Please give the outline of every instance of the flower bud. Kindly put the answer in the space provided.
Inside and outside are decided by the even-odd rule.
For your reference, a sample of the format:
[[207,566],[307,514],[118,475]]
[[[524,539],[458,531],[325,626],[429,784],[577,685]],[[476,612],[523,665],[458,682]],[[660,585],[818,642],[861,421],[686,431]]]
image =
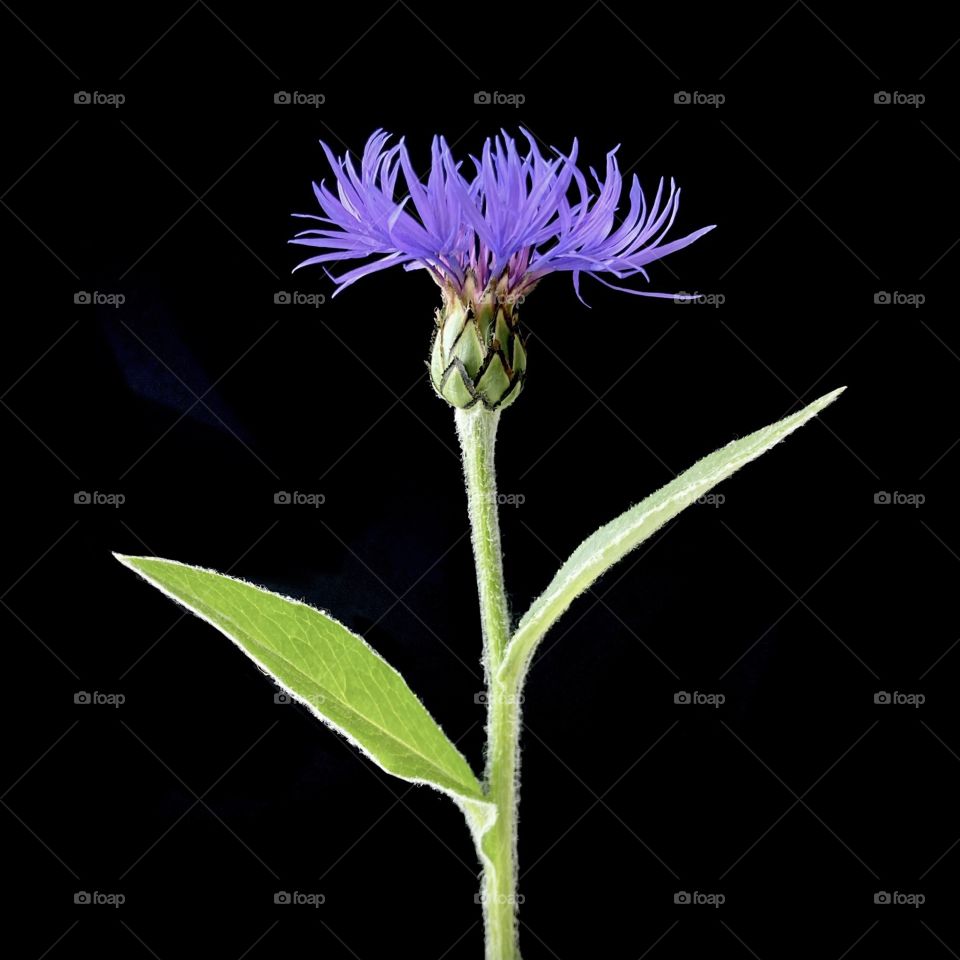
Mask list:
[[450,287],[443,287],[443,306],[436,312],[436,330],[433,337],[430,365],[431,380],[438,395],[455,407],[468,408],[480,403],[489,409],[503,409],[519,395],[525,374],[526,355],[518,327],[517,298],[512,298],[507,291],[505,279],[477,294],[473,276],[469,274],[460,292]]

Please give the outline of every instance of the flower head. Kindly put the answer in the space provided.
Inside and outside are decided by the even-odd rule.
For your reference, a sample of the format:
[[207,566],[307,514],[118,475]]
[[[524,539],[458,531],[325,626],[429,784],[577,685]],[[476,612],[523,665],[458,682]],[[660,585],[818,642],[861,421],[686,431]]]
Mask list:
[[[674,297],[611,283],[603,273],[620,282],[639,274],[647,281],[646,265],[688,245],[713,228],[709,225],[672,242],[663,242],[678,212],[680,192],[672,179],[666,192],[662,178],[652,203],[648,204],[635,174],[630,182],[628,211],[617,219],[624,184],[613,149],[608,153],[604,178],[590,167],[589,178],[577,165],[577,141],[567,155],[557,151],[545,159],[531,135],[522,130],[528,146],[524,154],[506,133],[485,142],[480,158],[472,157],[473,175],[465,174],[442,136],[433,138],[430,169],[425,183],[413,168],[404,141],[388,147],[390,135],[379,130],[368,139],[358,171],[349,154],[339,159],[325,143],[323,147],[335,176],[335,193],[322,182],[313,187],[323,215],[297,214],[323,225],[297,234],[291,242],[322,250],[297,266],[363,259],[364,263],[334,277],[338,292],[370,273],[401,264],[406,270],[427,269],[439,284],[463,291],[470,273],[477,291],[504,280],[507,293],[521,297],[549,273],[570,272],[578,295],[581,274],[591,275],[609,286],[644,296]],[[397,188],[402,173],[403,190]]]
[[578,298],[581,274],[592,276],[615,289],[646,296],[674,297],[619,284],[638,275],[650,281],[644,266],[688,245],[713,228],[709,225],[674,241],[663,242],[678,212],[680,192],[672,180],[666,192],[662,178],[652,203],[648,204],[635,174],[630,182],[628,211],[618,217],[623,184],[614,149],[608,153],[603,179],[590,167],[588,176],[578,166],[576,140],[567,155],[557,150],[546,158],[525,130],[526,152],[506,133],[485,142],[479,158],[472,157],[472,175],[465,173],[442,136],[433,138],[429,171],[424,182],[414,169],[403,141],[389,147],[390,135],[378,130],[368,139],[358,169],[348,154],[339,159],[326,144],[322,145],[334,174],[334,191],[322,182],[313,188],[323,215],[296,214],[320,224],[296,235],[290,242],[320,250],[296,267],[345,261],[364,261],[332,277],[338,293],[366,275],[395,266],[426,270],[443,290],[430,366],[435,390],[456,407],[502,407],[517,397],[525,375],[526,353],[518,329],[517,306],[542,278],[552,273],[570,272]]

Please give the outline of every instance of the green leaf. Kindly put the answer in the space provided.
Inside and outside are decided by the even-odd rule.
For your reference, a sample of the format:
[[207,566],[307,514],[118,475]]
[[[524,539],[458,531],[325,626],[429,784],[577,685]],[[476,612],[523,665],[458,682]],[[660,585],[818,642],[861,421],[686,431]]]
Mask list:
[[845,388],[840,388],[817,400],[799,412],[727,445],[704,458],[658,491],[601,528],[581,543],[559,570],[547,588],[524,615],[507,647],[498,672],[500,679],[519,683],[540,640],[574,600],[616,563],[689,505],[745,464],[757,458],[832,403]]
[[[479,784],[467,762],[396,671],[361,638],[330,616],[303,603],[222,574],[160,558],[115,555],[119,560],[161,591],[221,631],[294,698],[343,735],[383,769],[403,779],[431,785],[453,797],[476,822],[472,826],[492,817]],[[185,665],[189,670],[189,657],[185,650]]]

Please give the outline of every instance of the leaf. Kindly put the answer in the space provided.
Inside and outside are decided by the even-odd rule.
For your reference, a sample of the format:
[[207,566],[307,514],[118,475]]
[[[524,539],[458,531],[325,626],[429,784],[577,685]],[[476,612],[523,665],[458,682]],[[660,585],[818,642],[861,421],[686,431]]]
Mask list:
[[227,636],[293,697],[345,737],[383,769],[407,781],[430,784],[454,798],[478,823],[493,816],[480,786],[466,760],[439,727],[397,671],[357,635],[325,613],[298,601],[216,572],[160,558],[115,555],[119,561]]
[[521,620],[505,652],[498,674],[501,679],[520,682],[536,647],[545,634],[576,598],[616,563],[689,505],[741,467],[764,453],[833,402],[845,388],[840,388],[817,400],[799,412],[727,445],[704,458],[658,491],[601,528],[581,543],[559,570],[545,591],[535,601]]

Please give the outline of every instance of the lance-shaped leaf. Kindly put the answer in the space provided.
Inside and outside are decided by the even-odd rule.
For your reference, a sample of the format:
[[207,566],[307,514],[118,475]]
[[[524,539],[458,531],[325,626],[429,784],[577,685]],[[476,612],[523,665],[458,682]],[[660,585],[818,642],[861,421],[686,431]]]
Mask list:
[[658,491],[601,528],[581,543],[559,570],[549,585],[522,618],[501,662],[498,674],[501,679],[515,684],[521,682],[535,648],[545,634],[576,598],[616,563],[689,505],[744,465],[760,456],[829,405],[846,388],[840,388],[820,398],[799,412],[731,443],[704,458]]
[[467,762],[404,681],[401,675],[362,639],[327,614],[301,602],[212,571],[164,559],[114,555],[151,584],[224,633],[288,693],[349,740],[386,771],[408,781],[429,784],[453,797],[468,815],[473,829],[482,833],[491,821],[490,804],[485,801],[481,787]]

